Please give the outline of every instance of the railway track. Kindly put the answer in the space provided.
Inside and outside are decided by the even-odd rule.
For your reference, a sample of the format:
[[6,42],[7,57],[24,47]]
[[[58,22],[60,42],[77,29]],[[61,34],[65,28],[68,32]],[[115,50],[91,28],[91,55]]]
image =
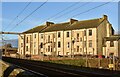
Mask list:
[[38,73],[43,74],[44,77],[58,77],[56,76],[63,77],[112,77],[112,76],[100,74],[94,73],[90,73],[81,71],[77,71],[73,69],[66,68],[62,68],[57,66],[51,65],[53,64],[48,64],[44,62],[40,62],[27,60],[20,59],[10,58],[3,58],[4,61],[11,63],[23,68],[24,69],[26,69],[34,71],[34,72],[40,74]]

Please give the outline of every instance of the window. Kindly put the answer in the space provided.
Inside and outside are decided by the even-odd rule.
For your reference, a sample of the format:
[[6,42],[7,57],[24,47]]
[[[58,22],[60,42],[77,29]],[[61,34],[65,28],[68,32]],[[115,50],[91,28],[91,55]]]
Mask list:
[[55,34],[53,34],[53,38],[55,38]]
[[26,42],[28,43],[28,38],[27,36]]
[[51,47],[51,53],[52,51],[52,45]]
[[58,33],[58,37],[60,37],[61,36],[59,31]]
[[50,42],[50,34],[48,37],[48,42]]
[[46,51],[47,53],[47,49],[46,47]]
[[34,42],[34,47],[36,47],[36,42]]
[[77,42],[79,42],[79,33],[77,33]]
[[69,37],[69,32],[67,32],[67,37]]
[[92,36],[92,30],[89,30],[89,36]]
[[77,46],[77,52],[79,52],[79,46]]
[[40,46],[40,48],[43,48],[43,43],[41,43]]
[[28,46],[26,46],[26,51],[28,51]]
[[54,42],[54,46],[53,46],[55,49],[56,42]]
[[48,46],[48,52],[50,52],[50,46]]
[[92,47],[92,40],[89,40],[89,47]]
[[35,33],[34,38],[36,38],[36,34]]
[[86,30],[84,30],[84,36],[86,36]]
[[82,36],[80,39],[80,42],[82,42]]
[[80,48],[80,52],[82,52],[82,48]]
[[23,43],[21,43],[21,47],[23,47]]
[[68,49],[70,47],[70,43],[68,41],[67,45]]
[[84,47],[86,47],[86,41],[84,41]]
[[41,34],[41,40],[43,38],[43,34]]
[[58,47],[60,48],[61,47],[61,43],[59,41],[58,43]]
[[110,47],[114,47],[114,41],[110,41]]

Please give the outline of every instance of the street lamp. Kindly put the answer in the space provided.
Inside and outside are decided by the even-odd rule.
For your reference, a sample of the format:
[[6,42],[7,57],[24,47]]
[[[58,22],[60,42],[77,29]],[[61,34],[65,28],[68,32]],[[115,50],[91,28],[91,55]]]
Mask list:
[[87,50],[87,30],[88,29],[84,30],[86,37],[86,43],[85,41],[86,49],[86,68],[88,65],[88,61]]
[[72,49],[71,58],[73,56],[74,58],[74,47],[75,39],[76,38],[72,37]]
[[93,49],[93,57],[94,55],[94,47]]

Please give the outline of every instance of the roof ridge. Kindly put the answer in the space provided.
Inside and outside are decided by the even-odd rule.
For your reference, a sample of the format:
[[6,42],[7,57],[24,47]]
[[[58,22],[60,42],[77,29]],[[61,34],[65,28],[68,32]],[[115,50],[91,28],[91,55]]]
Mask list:
[[64,22],[60,23],[52,24],[53,25],[57,25],[66,24],[70,22]]
[[80,22],[89,21],[94,20],[103,19],[101,18],[96,18],[92,19],[84,20],[77,21]]
[[[97,27],[99,24],[100,23],[105,20],[102,18],[94,18],[92,19],[82,20],[75,22],[71,24],[70,25],[70,21],[63,22],[59,23],[51,24],[50,26],[46,26],[45,24],[37,26],[33,27],[35,28],[30,29],[24,32],[23,33],[27,32],[26,33],[28,32],[27,31],[29,32],[27,33],[31,32],[44,32],[49,31],[61,30],[65,31],[63,30],[77,29],[81,29],[85,27],[86,28],[93,27]],[[84,25],[85,26],[80,26],[80,25]],[[88,23],[88,24],[87,25],[87,23]],[[34,30],[35,30],[36,31],[34,31]]]

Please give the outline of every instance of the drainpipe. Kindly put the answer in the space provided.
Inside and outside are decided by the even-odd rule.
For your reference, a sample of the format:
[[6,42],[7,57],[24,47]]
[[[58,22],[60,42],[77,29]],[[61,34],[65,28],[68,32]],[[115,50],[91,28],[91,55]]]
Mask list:
[[64,46],[64,30],[63,33],[63,57],[65,57]]
[[87,51],[87,28],[86,30],[86,67],[88,67],[88,62]]
[[71,59],[72,57],[72,33],[73,33],[71,29]]
[[23,52],[24,56],[23,58],[25,58],[25,48],[26,50],[25,45],[25,33],[24,36],[23,40],[24,42],[23,41],[24,45],[23,51],[24,53]]

